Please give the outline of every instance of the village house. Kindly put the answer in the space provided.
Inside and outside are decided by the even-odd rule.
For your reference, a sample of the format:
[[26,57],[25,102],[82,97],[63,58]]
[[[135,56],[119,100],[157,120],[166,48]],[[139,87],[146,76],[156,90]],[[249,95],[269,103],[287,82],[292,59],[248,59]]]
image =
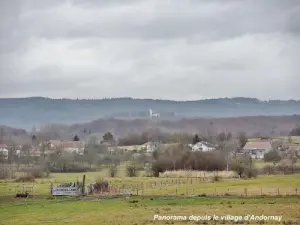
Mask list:
[[30,150],[29,154],[31,155],[29,156],[36,157],[40,157],[41,156],[41,152],[39,148],[35,147],[32,147]]
[[84,154],[85,144],[84,142],[80,141],[76,141],[58,140],[51,140],[49,141],[50,145],[50,150],[60,150],[72,153],[74,153],[82,155]]
[[256,159],[264,159],[264,155],[268,152],[272,150],[272,145],[270,140],[257,140],[259,141],[247,142],[243,149],[243,153],[247,154],[251,156],[251,158]]
[[208,152],[215,150],[216,148],[213,144],[206,142],[201,141],[203,142],[199,142],[193,145],[191,143],[189,146],[193,152],[197,151]]
[[9,153],[8,146],[5,144],[0,144],[0,161],[2,159],[7,160],[8,158],[8,151]]
[[113,151],[117,150],[130,151],[137,151],[135,152],[141,151],[145,151],[149,153],[154,151],[158,149],[160,145],[160,143],[158,142],[148,142],[146,143],[141,145],[123,146],[108,147],[108,150],[112,152]]
[[159,148],[160,143],[158,142],[148,142],[142,145],[142,149],[146,151],[147,152],[153,152]]

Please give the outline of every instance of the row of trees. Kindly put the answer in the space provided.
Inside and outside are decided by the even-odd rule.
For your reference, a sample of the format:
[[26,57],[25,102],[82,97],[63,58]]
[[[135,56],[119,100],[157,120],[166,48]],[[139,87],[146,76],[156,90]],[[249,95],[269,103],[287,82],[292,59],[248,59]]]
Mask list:
[[213,171],[234,170],[241,176],[251,177],[255,175],[254,169],[251,158],[246,156],[241,157],[233,159],[234,158],[229,158],[227,153],[221,151],[207,152],[192,152],[182,144],[177,146],[171,147],[163,151],[159,152],[154,152],[153,155],[154,160],[152,164],[152,168],[154,176],[158,176],[162,172],[170,170],[190,170]]

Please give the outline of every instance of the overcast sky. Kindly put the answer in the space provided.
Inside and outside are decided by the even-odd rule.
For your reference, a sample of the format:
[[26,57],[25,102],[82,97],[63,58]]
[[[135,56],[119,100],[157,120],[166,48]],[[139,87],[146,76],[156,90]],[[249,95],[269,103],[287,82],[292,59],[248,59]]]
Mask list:
[[120,97],[155,98],[181,100],[226,97],[256,97],[262,99],[300,99],[300,0],[68,0],[0,0],[0,97],[15,97],[42,96],[56,98],[87,98]]

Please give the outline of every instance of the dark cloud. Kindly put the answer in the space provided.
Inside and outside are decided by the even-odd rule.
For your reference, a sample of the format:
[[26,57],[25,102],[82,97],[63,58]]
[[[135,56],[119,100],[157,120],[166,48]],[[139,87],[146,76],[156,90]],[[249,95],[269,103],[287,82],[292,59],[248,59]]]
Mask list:
[[41,95],[48,96],[77,97],[128,96],[184,99],[206,97],[231,96],[246,96],[264,98],[299,98],[299,64],[300,48],[299,44],[300,0],[243,0],[206,0],[202,1],[192,0],[188,1],[134,0],[125,1],[119,0],[44,0],[1,0],[0,5],[0,97],[9,96]]

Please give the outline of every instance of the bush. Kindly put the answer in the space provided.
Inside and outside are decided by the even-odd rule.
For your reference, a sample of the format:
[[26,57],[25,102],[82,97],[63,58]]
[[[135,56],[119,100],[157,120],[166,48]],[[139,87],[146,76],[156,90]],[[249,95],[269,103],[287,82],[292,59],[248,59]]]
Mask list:
[[264,157],[264,161],[267,162],[278,162],[282,159],[281,158],[278,152],[279,151],[272,150],[274,151],[271,151],[265,154]]
[[275,173],[275,167],[270,165],[263,167],[261,171],[262,174],[274,175]]
[[96,171],[96,170],[91,168],[88,166],[86,166],[78,164],[68,164],[70,165],[65,165],[62,167],[55,167],[51,166],[49,167],[49,171],[55,173],[74,173],[87,172]]
[[42,178],[49,177],[50,173],[41,167],[37,166],[36,167],[26,168],[22,169],[21,171],[26,173],[27,175],[25,176],[30,176],[36,178]]
[[115,177],[117,173],[117,167],[114,165],[110,167],[109,170],[109,176],[111,177]]
[[12,179],[14,177],[14,173],[13,173],[12,169],[5,167],[0,167],[0,179]]
[[131,164],[127,166],[126,169],[126,173],[128,177],[136,177],[137,175],[138,168],[137,167],[135,164]]
[[109,185],[108,181],[102,179],[98,179],[95,183],[94,185],[93,183],[93,191],[96,192],[108,192],[109,190]]
[[258,170],[255,168],[246,168],[246,169],[244,173],[246,178],[256,178],[258,174]]
[[152,169],[155,177],[160,175],[158,174],[166,171],[183,170],[188,170],[211,171],[221,171],[226,169],[226,161],[224,155],[218,152],[192,152],[184,146],[175,146],[177,147],[166,149],[164,152],[160,153],[156,156],[156,160],[152,164]]
[[222,180],[222,177],[218,175],[214,175],[216,176],[213,176],[212,181],[214,182],[218,182]]
[[34,182],[35,181],[35,177],[31,175],[25,174],[27,175],[24,175],[16,179],[15,182]]
[[253,178],[257,177],[258,172],[256,168],[252,166],[252,159],[247,157],[243,157],[238,159],[237,159],[231,162],[230,167],[230,169],[236,172],[240,177],[241,178]]

